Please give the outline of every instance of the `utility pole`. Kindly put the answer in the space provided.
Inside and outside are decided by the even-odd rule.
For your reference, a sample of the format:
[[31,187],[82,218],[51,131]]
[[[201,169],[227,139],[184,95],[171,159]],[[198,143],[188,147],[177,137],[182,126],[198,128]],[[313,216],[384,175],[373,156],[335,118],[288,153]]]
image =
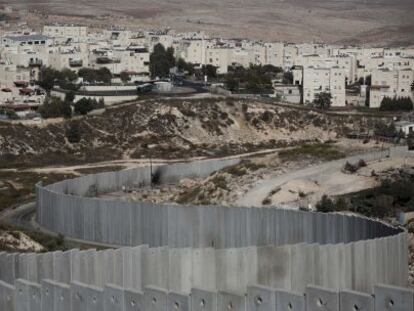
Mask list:
[[149,157],[150,165],[150,183],[152,189],[153,187],[153,173],[152,162],[152,158],[150,153]]

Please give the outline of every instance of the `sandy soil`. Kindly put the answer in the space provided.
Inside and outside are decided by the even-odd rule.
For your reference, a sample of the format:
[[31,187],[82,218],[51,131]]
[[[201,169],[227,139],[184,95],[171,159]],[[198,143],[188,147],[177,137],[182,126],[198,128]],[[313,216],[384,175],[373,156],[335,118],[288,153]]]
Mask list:
[[378,186],[380,182],[377,176],[373,176],[372,172],[375,171],[376,175],[380,175],[385,172],[393,169],[405,167],[412,167],[414,164],[414,158],[394,158],[390,159],[384,159],[380,161],[368,162],[366,167],[361,168],[357,173],[351,174],[339,171],[329,175],[317,175],[304,179],[294,179],[289,181],[278,187],[278,191],[273,195],[266,197],[271,200],[272,204],[287,204],[299,207],[305,207],[314,206],[324,194],[330,196],[334,196],[356,192]]

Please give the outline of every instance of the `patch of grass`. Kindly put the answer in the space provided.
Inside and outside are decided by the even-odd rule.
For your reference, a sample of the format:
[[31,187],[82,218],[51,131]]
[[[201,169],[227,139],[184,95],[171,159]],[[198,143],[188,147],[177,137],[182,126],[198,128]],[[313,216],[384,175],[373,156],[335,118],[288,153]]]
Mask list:
[[339,151],[337,147],[330,143],[316,143],[314,144],[306,144],[290,149],[283,150],[279,152],[279,156],[282,160],[286,161],[290,161],[305,158],[313,158],[325,160],[333,160],[342,158],[346,155],[343,152]]

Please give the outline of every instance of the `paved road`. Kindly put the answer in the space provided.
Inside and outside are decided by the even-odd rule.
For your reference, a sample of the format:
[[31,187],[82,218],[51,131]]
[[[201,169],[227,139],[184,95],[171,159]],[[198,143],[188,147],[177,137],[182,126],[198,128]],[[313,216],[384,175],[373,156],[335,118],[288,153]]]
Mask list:
[[246,207],[256,207],[263,206],[262,201],[272,190],[292,180],[301,179],[310,179],[318,181],[324,179],[328,176],[340,170],[346,162],[354,163],[363,158],[366,161],[371,161],[380,159],[385,157],[388,153],[387,151],[380,152],[379,150],[374,152],[371,152],[360,155],[356,155],[341,159],[324,163],[319,165],[313,166],[288,173],[268,179],[258,181],[252,189],[251,189],[236,201],[235,205]]

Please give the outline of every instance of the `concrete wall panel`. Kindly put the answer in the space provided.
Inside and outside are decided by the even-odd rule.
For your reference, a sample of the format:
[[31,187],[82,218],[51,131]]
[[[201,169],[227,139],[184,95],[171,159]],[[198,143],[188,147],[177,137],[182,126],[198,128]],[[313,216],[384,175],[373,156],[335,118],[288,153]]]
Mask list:
[[277,289],[276,292],[276,311],[280,310],[301,311],[306,310],[306,305],[305,296],[302,294],[297,293],[284,290]]
[[324,311],[328,310],[333,311],[339,311],[339,293],[333,290],[323,288],[314,286],[308,286],[306,290],[306,311]]
[[218,293],[218,311],[225,311],[229,310],[240,311],[245,311],[246,309],[246,298],[244,295],[236,294],[237,293],[223,292],[223,291]]
[[350,310],[350,311],[354,310],[367,311],[374,311],[374,300],[372,296],[367,294],[363,294],[359,292],[351,291],[342,291],[340,294],[340,310],[343,311]]
[[254,311],[274,311],[276,304],[276,294],[275,289],[267,287],[256,285],[258,286],[249,286],[247,289],[247,310]]
[[191,292],[191,310],[194,311],[217,311],[218,304],[217,298],[218,298],[216,292],[209,291],[201,289],[193,288]]
[[138,291],[129,290],[125,290],[124,295],[124,301],[125,311],[145,311],[144,306],[144,300],[143,293]]
[[392,286],[382,285],[376,285],[375,288],[375,311],[397,311],[414,310],[414,295],[413,291],[409,289],[396,287]]

